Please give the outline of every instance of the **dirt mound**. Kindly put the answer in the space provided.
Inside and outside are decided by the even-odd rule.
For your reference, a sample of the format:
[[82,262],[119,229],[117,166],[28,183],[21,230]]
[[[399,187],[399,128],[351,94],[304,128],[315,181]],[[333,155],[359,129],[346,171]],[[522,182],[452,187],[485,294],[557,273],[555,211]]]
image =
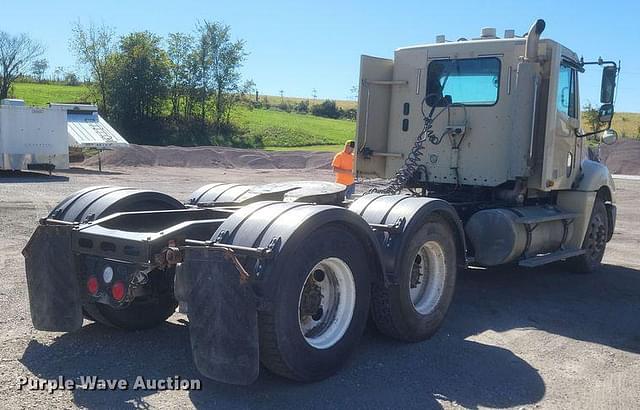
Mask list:
[[[179,167],[208,168],[240,168],[263,169],[329,169],[334,152],[286,151],[282,152],[222,147],[179,147],[175,146],[161,147],[130,144],[129,146],[111,151],[102,152],[102,166],[156,166]],[[98,166],[98,157],[94,156],[85,161],[83,165]]]
[[613,145],[601,145],[600,152],[601,159],[607,166],[612,174],[640,175],[640,140],[632,139],[621,139]]
[[[328,152],[294,151],[270,151],[221,147],[180,147],[174,146],[162,147],[131,144],[127,147],[101,153],[103,166],[156,166],[179,167],[208,168],[239,168],[262,169],[329,169],[334,153]],[[601,145],[600,154],[602,160],[609,168],[613,174],[621,174],[640,175],[640,140],[632,139],[621,139],[611,146]],[[93,166],[98,166],[98,157],[94,156],[85,160],[84,165]]]

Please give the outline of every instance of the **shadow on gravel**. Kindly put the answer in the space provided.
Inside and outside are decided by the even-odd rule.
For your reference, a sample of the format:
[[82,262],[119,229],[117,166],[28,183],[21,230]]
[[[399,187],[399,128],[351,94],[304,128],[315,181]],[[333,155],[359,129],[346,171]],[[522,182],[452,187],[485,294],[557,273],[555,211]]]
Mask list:
[[[507,349],[465,339],[488,330],[499,332],[517,328],[533,328],[575,339],[597,343],[632,352],[640,352],[640,338],[636,330],[640,328],[640,271],[607,265],[600,274],[578,275],[564,272],[560,266],[538,269],[469,270],[461,274],[456,297],[444,326],[435,337],[426,342],[413,344],[400,343],[368,330],[352,360],[335,377],[313,384],[295,383],[273,375],[263,368],[258,382],[249,387],[231,386],[207,380],[197,372],[191,358],[187,326],[169,323],[145,332],[127,333],[91,324],[74,333],[62,335],[49,347],[32,340],[20,361],[38,377],[49,379],[59,377],[76,378],[82,375],[96,375],[103,378],[126,378],[132,386],[136,376],[164,379],[178,374],[183,379],[201,379],[203,390],[188,392],[192,403],[197,408],[315,408],[319,407],[388,408],[439,408],[438,398],[471,408],[482,406],[498,408],[528,405],[541,401],[545,393],[545,384],[536,369]],[[149,404],[145,398],[156,391],[74,391],[75,405],[91,408],[146,408]],[[165,405],[177,408],[175,395]]]
[[597,274],[579,274],[566,272],[562,263],[536,269],[519,268],[466,271],[458,283],[457,298],[450,312],[451,323],[459,332],[478,333],[488,329],[499,332],[517,328],[532,328],[573,339],[599,344],[634,353],[640,352],[640,270],[619,266],[605,264]]
[[77,332],[64,334],[54,340],[49,347],[33,340],[29,343],[20,362],[41,379],[54,379],[60,376],[69,379],[78,379],[82,376],[96,376],[103,379],[126,379],[129,383],[129,390],[101,391],[94,391],[79,389],[74,391],[74,402],[77,406],[89,408],[148,408],[145,397],[156,391],[132,390],[137,375],[149,379],[165,379],[171,376],[180,375],[182,379],[197,379],[202,378],[192,363],[187,326],[168,323],[151,330],[136,332],[126,332],[94,324],[86,325]]
[[54,182],[66,182],[70,179],[66,176],[56,175],[48,175],[47,173],[43,173],[28,171],[12,171],[0,170],[0,183],[31,183]]
[[70,169],[62,170],[58,172],[66,174],[87,175],[124,175],[124,172],[114,171],[105,171],[107,170],[100,171],[96,169],[85,168],[81,167],[71,167]]

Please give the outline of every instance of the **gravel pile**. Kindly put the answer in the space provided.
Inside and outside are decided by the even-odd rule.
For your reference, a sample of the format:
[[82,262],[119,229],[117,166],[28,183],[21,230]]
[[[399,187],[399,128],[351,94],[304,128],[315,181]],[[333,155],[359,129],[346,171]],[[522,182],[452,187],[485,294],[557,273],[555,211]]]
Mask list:
[[640,175],[640,140],[634,139],[624,139],[620,138],[614,145],[601,145],[600,154],[602,160],[608,167],[611,173],[616,174]]
[[[328,152],[294,151],[286,151],[282,152],[222,147],[179,147],[175,146],[161,147],[130,144],[129,146],[111,151],[104,151],[101,156],[103,166],[155,166],[178,167],[207,168],[224,168],[277,169],[329,169],[334,153]],[[83,165],[98,166],[98,157],[94,156],[85,161]]]
[[[282,169],[329,169],[334,152],[289,151],[266,151],[262,150],[204,146],[200,147],[184,147],[170,146],[166,147],[137,145],[132,144],[127,147],[101,153],[103,166],[159,166],[174,167],[215,168]],[[602,144],[600,152],[601,159],[609,168],[612,173],[619,174],[640,175],[640,140],[632,139],[620,139],[616,144],[608,146]],[[85,160],[84,165],[93,166],[98,166],[98,157],[94,156]]]

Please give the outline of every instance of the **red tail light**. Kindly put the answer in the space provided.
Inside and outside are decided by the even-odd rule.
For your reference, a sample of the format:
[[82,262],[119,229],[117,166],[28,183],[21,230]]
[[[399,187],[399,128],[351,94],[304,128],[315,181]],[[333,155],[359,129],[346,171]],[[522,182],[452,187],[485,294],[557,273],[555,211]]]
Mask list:
[[99,289],[99,284],[97,279],[96,276],[90,276],[87,281],[87,284],[86,284],[88,292],[92,295],[96,295]]
[[118,302],[123,300],[125,296],[125,292],[126,288],[124,283],[121,281],[117,281],[112,285],[111,289],[111,293],[114,300],[118,301]]

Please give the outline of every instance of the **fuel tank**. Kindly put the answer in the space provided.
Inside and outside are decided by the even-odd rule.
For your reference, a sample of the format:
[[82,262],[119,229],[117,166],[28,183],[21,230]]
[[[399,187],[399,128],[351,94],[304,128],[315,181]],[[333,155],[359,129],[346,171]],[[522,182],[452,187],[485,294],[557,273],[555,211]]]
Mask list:
[[570,237],[572,233],[572,226],[570,222],[574,216],[552,206],[536,206],[532,207],[501,208],[482,210],[472,215],[465,226],[466,233],[474,251],[476,263],[483,266],[493,266],[512,262],[522,257],[527,257],[557,251]]

